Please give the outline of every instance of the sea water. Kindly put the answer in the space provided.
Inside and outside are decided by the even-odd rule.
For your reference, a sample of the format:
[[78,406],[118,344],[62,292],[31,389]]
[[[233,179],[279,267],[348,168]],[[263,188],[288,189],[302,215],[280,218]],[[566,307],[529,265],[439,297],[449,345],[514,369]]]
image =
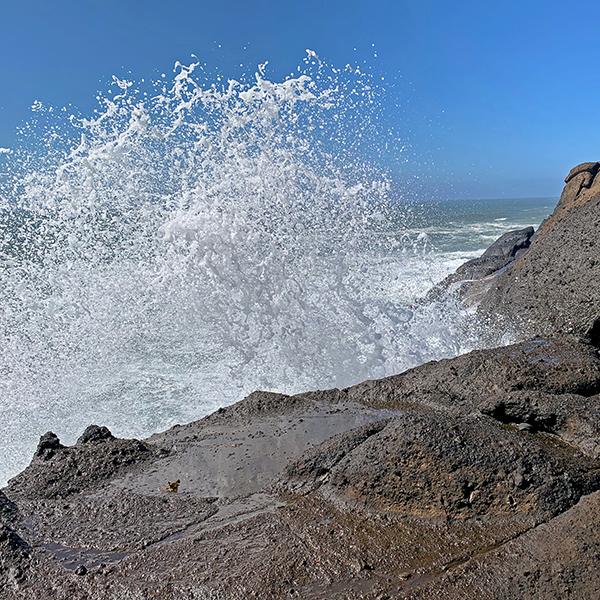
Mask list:
[[437,198],[408,199],[392,176],[369,159],[383,149],[400,153],[374,115],[374,86],[358,72],[326,68],[311,55],[304,69],[280,82],[269,81],[261,68],[252,82],[203,79],[199,63],[177,65],[173,79],[161,78],[149,88],[116,78],[90,118],[35,105],[37,122],[25,127],[22,145],[5,155],[0,206],[0,484],[27,465],[40,435],[50,429],[71,444],[90,422],[108,426],[116,436],[139,437],[199,418],[258,389],[295,393],[305,390],[343,386],[396,373],[429,360],[453,356],[479,346],[477,320],[450,298],[436,303],[416,302],[434,285],[463,262],[478,255],[503,232],[539,223],[551,211],[556,199],[454,202]]

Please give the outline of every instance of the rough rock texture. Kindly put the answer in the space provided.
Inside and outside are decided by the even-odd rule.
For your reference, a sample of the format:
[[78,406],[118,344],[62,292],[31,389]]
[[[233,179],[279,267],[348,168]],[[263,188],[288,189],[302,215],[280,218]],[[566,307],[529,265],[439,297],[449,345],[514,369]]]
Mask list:
[[[482,314],[494,315],[493,324],[518,323],[542,334],[509,346],[477,351],[452,359],[432,362],[394,376],[349,387],[294,395],[258,392],[195,423],[176,427],[143,441],[116,439],[106,427],[90,425],[74,445],[66,448],[52,431],[42,436],[30,466],[12,480],[0,495],[0,599],[184,599],[229,600],[302,598],[307,600],[446,599],[597,599],[600,595],[600,310],[596,273],[590,266],[600,228],[599,163],[585,163],[571,171],[558,208],[533,237],[529,229],[502,237],[482,258],[466,265],[437,292],[445,293],[460,280],[464,302],[478,302]],[[170,491],[173,481],[180,481],[177,493]]]
[[8,499],[4,493],[0,492],[0,523],[5,524],[11,524],[19,519],[19,515],[17,506],[13,502]]
[[[22,499],[39,497],[52,498],[65,498],[84,489],[90,489],[117,475],[137,468],[140,464],[158,456],[154,450],[138,440],[126,440],[114,438],[106,427],[100,428],[93,425],[88,427],[75,446],[64,447],[53,432],[46,433],[41,438],[30,466],[11,481],[12,496]],[[98,431],[104,432],[98,436]]]
[[481,304],[481,312],[494,320],[494,315],[501,315],[518,330],[529,335],[557,336],[568,334],[585,339],[597,345],[600,341],[600,315],[598,309],[600,290],[600,188],[599,163],[585,163],[573,169],[566,180],[567,185],[553,214],[542,224],[530,249],[513,267],[499,277]]
[[450,415],[445,413],[419,411],[403,413],[389,422],[379,431],[372,425],[358,437],[356,430],[335,437],[294,462],[286,469],[284,481],[293,491],[320,488],[324,495],[353,503],[358,501],[373,509],[422,517],[467,518],[486,516],[532,515],[537,520],[543,520],[562,512],[577,502],[582,495],[600,489],[600,463],[583,457],[557,439],[543,434],[531,435],[503,428],[497,422],[482,418],[478,415]]

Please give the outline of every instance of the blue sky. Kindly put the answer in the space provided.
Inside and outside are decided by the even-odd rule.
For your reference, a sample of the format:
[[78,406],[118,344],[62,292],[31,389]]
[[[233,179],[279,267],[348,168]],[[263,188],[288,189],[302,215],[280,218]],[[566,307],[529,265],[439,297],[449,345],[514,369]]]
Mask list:
[[331,65],[363,64],[385,79],[399,106],[388,106],[388,118],[409,142],[414,163],[405,168],[422,177],[426,188],[455,197],[505,197],[554,196],[560,193],[563,177],[575,163],[599,159],[600,123],[596,117],[600,96],[600,71],[595,63],[600,43],[600,32],[595,16],[562,2],[514,1],[369,0],[284,2],[272,0],[203,2],[136,0],[71,0],[3,2],[0,11],[0,147],[14,146],[16,128],[30,117],[30,107],[35,100],[58,107],[72,104],[85,113],[94,109],[96,90],[105,89],[111,76],[131,72],[134,78],[153,78],[172,69],[175,61],[190,62],[192,53],[227,76],[240,76],[240,63],[251,67],[268,60],[270,78],[283,78],[297,67],[310,47]]

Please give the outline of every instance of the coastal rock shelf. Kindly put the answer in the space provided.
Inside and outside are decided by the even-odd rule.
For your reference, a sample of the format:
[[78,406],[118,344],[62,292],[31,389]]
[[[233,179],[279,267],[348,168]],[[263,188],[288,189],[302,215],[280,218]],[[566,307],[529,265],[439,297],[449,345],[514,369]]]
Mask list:
[[600,163],[586,163],[572,170],[557,208],[535,233],[530,228],[505,235],[480,258],[465,264],[431,293],[434,298],[450,293],[476,308],[490,327],[490,340],[501,329],[520,336],[521,342],[422,365],[401,374],[347,388],[286,395],[260,391],[195,423],[176,427],[142,441],[117,439],[104,427],[90,425],[74,446],[64,446],[52,432],[43,435],[30,465],[0,492],[0,596],[4,599],[265,599],[524,599],[571,598],[580,600],[600,597],[600,249]]

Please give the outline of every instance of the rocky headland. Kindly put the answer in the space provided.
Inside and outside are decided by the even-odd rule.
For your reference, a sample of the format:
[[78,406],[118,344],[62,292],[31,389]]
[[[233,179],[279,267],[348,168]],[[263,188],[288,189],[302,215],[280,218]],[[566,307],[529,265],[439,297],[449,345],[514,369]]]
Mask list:
[[74,446],[63,446],[52,432],[43,435],[30,465],[0,492],[0,596],[4,599],[286,599],[566,599],[600,598],[600,163],[585,163],[572,170],[554,213],[535,232],[530,228],[504,235],[481,257],[464,265],[429,294],[433,299],[450,293],[477,309],[492,333],[511,331],[521,342],[426,364],[401,374],[339,390],[314,391],[292,396],[260,391],[195,423],[176,427],[142,441],[117,439],[104,427],[90,425]]

